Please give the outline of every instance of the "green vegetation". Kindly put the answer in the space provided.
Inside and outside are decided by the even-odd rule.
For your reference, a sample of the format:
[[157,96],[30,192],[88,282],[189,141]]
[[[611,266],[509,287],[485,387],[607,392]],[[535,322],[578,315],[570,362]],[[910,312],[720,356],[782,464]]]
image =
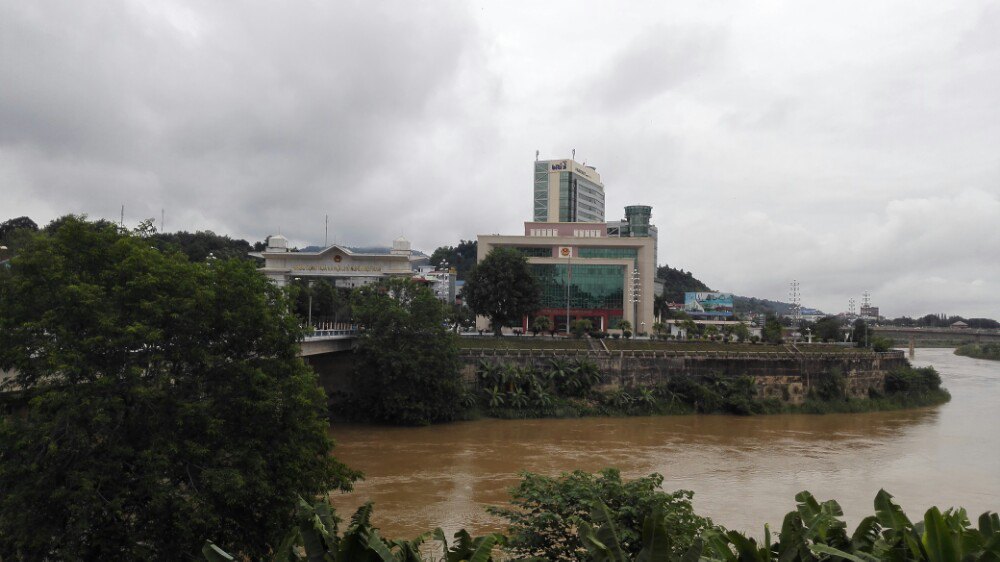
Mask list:
[[872,387],[867,398],[849,397],[846,376],[837,368],[819,377],[813,377],[813,384],[801,405],[790,403],[787,394],[783,400],[759,395],[755,380],[749,376],[724,376],[716,374],[682,375],[663,378],[661,383],[648,387],[638,386],[605,390],[598,389],[603,380],[596,363],[588,359],[579,358],[572,361],[554,357],[541,364],[521,365],[483,359],[478,365],[476,390],[467,394],[465,404],[480,413],[499,418],[576,417],[598,415],[626,416],[630,415],[723,414],[745,415],[787,413],[841,413],[892,410],[941,404],[951,399],[949,393],[940,387],[940,377],[932,367],[895,369],[886,376],[885,392]]
[[538,316],[532,321],[531,328],[532,334],[537,336],[540,332],[541,333],[549,332],[552,327],[551,319],[547,316]]
[[318,279],[301,279],[295,278],[288,284],[294,304],[294,312],[304,325],[310,317],[314,325],[325,323],[339,323],[352,321],[352,311],[350,303],[350,290],[337,288],[332,280]]
[[[519,559],[535,557],[545,560],[590,560],[586,543],[578,529],[600,524],[615,525],[618,547],[631,559],[643,549],[643,523],[646,515],[656,513],[667,529],[662,538],[670,545],[667,552],[677,558],[689,549],[698,535],[711,527],[711,521],[696,515],[691,505],[692,493],[688,491],[664,492],[659,490],[664,477],[655,474],[624,482],[618,470],[606,469],[597,475],[579,471],[552,477],[523,472],[520,484],[512,490],[512,507],[488,507],[487,511],[509,521],[507,547],[509,554]],[[598,506],[604,509],[595,516],[594,508]]]
[[769,343],[778,344],[783,343],[783,328],[781,323],[776,316],[768,316],[765,321],[762,331],[762,336],[764,341]]
[[984,344],[969,344],[958,347],[954,352],[955,354],[979,359],[1000,360],[1000,343],[988,343]]
[[[293,526],[277,550],[263,561],[410,562],[429,560],[447,562],[504,560],[509,561],[654,562],[795,562],[880,562],[991,562],[1000,559],[1000,515],[984,512],[974,526],[965,510],[929,508],[921,520],[913,522],[887,492],[880,489],[874,500],[874,513],[863,518],[850,535],[840,506],[834,499],[821,502],[806,490],[795,495],[796,505],[784,518],[777,535],[765,524],[762,541],[717,525],[693,512],[691,491],[666,493],[658,489],[664,479],[659,473],[625,482],[616,469],[607,469],[596,475],[578,471],[553,478],[524,472],[521,483],[511,490],[513,499],[511,507],[490,507],[486,510],[508,520],[507,535],[494,534],[473,538],[464,529],[455,534],[455,542],[449,546],[440,528],[409,541],[385,539],[371,523],[372,504],[361,506],[342,535],[338,531],[339,520],[326,500],[310,505],[300,499]],[[203,558],[209,562],[234,560],[210,541],[203,547]]]
[[689,291],[700,292],[707,292],[711,290],[707,285],[694,277],[690,271],[686,272],[681,269],[677,269],[665,265],[657,268],[656,276],[664,281],[664,291],[662,296],[667,302],[684,303],[684,293]]
[[358,419],[409,425],[422,425],[453,420],[459,415],[462,390],[458,370],[456,336],[444,326],[445,308],[430,289],[406,279],[395,278],[356,289],[351,297],[354,316],[363,328],[356,349],[356,368],[352,378],[353,394],[349,403],[349,414]]
[[445,263],[451,268],[455,268],[458,280],[466,280],[469,273],[475,267],[477,258],[477,241],[473,240],[461,240],[458,246],[445,246],[435,249],[430,258],[430,264],[436,267],[440,266]]
[[540,304],[540,287],[528,267],[526,257],[517,250],[499,247],[492,250],[472,271],[465,285],[464,293],[467,304],[475,313],[489,318],[495,335],[500,336],[503,327],[519,323],[523,317],[536,311]]
[[4,560],[171,560],[195,558],[202,540],[209,535],[243,558],[259,558],[274,549],[289,526],[296,495],[311,496],[332,489],[347,489],[358,475],[332,459],[325,418],[325,400],[314,375],[296,355],[301,332],[286,294],[257,272],[252,261],[236,260],[192,263],[182,253],[159,251],[141,237],[120,232],[116,226],[66,217],[53,230],[33,234],[0,280],[0,367],[19,371],[15,381],[27,398],[23,414],[0,418],[0,557]]
[[[455,534],[453,544],[449,545],[444,533],[440,528],[424,533],[410,541],[384,539],[370,522],[374,507],[369,501],[357,510],[343,534],[338,533],[340,521],[328,499],[324,497],[311,505],[300,498],[295,513],[295,523],[270,558],[275,562],[299,561],[304,562],[423,562],[427,560],[423,554],[432,540],[437,543],[442,562],[491,561],[494,547],[503,543],[505,537],[499,533],[473,538],[464,529]],[[231,562],[234,558],[210,540],[203,545],[202,553],[206,562]]]

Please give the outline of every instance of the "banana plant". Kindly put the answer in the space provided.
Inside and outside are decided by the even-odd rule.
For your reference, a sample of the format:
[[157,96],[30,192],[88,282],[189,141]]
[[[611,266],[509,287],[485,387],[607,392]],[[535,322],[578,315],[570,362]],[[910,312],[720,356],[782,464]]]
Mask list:
[[503,406],[505,401],[503,392],[496,385],[486,391],[489,407],[495,409]]
[[528,404],[528,397],[521,388],[515,388],[508,396],[509,403],[512,408],[519,410],[525,408]]
[[[438,540],[442,545],[444,556],[442,562],[492,562],[493,548],[504,543],[504,537],[496,533],[480,537],[473,537],[463,529],[456,533],[454,544],[450,549],[441,529],[425,533],[410,541],[383,539],[371,524],[370,519],[373,509],[371,502],[359,507],[342,536],[337,534],[339,521],[328,499],[324,498],[311,505],[300,498],[295,517],[296,524],[277,548],[270,562],[423,562],[427,559],[421,552],[422,545],[431,538]],[[206,541],[201,551],[206,562],[234,562],[235,558],[210,541]]]
[[441,543],[444,556],[441,562],[493,562],[492,554],[495,547],[504,543],[504,536],[496,533],[474,538],[463,529],[454,534],[455,543],[450,547],[442,529],[438,528],[433,531],[432,536]]

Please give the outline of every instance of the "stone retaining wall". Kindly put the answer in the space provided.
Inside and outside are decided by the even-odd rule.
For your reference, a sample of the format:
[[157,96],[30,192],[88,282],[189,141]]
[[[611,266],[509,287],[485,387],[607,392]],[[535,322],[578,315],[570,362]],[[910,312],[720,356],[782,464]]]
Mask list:
[[718,375],[732,377],[747,375],[756,379],[758,395],[763,398],[776,398],[795,404],[801,403],[812,387],[836,369],[846,376],[848,395],[858,398],[867,398],[871,388],[883,392],[885,374],[892,369],[908,364],[902,352],[805,354],[774,352],[747,353],[707,352],[614,352],[610,354],[576,350],[538,352],[466,351],[461,355],[463,374],[468,380],[474,380],[476,369],[480,361],[493,361],[504,364],[545,366],[549,360],[556,358],[569,359],[584,358],[595,362],[603,376],[602,387],[606,389],[654,386],[676,376]]

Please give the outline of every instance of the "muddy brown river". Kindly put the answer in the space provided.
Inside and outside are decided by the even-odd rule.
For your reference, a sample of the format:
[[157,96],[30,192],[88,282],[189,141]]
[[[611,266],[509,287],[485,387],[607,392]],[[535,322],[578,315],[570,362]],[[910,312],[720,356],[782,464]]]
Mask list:
[[577,469],[594,471],[613,465],[629,478],[657,472],[665,476],[664,490],[692,489],[696,511],[725,526],[761,535],[764,521],[778,527],[784,514],[794,508],[794,494],[808,489],[821,500],[838,499],[851,527],[872,511],[872,500],[881,486],[893,494],[912,518],[919,518],[929,506],[965,506],[973,517],[986,510],[1000,511],[1000,363],[954,356],[951,349],[917,349],[914,366],[935,365],[952,395],[952,402],[938,407],[899,412],[843,415],[695,416],[596,418],[561,420],[485,420],[422,428],[396,428],[338,425],[330,430],[337,443],[334,455],[367,475],[352,494],[333,496],[340,515],[346,518],[363,501],[375,501],[374,523],[390,538],[409,538],[439,525],[450,533],[462,527],[476,533],[501,529],[503,524],[487,514],[483,506],[506,503],[521,470],[553,475]]

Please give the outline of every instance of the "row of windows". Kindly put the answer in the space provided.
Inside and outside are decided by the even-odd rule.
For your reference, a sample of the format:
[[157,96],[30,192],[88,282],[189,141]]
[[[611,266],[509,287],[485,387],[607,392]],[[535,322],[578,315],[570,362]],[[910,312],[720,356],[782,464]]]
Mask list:
[[515,249],[527,257],[552,257],[552,249],[549,247],[516,247]]
[[574,237],[601,237],[601,230],[574,230]]
[[636,259],[638,256],[638,250],[634,248],[620,248],[598,247],[582,247],[578,249],[578,255],[583,258],[596,258],[619,259]]

